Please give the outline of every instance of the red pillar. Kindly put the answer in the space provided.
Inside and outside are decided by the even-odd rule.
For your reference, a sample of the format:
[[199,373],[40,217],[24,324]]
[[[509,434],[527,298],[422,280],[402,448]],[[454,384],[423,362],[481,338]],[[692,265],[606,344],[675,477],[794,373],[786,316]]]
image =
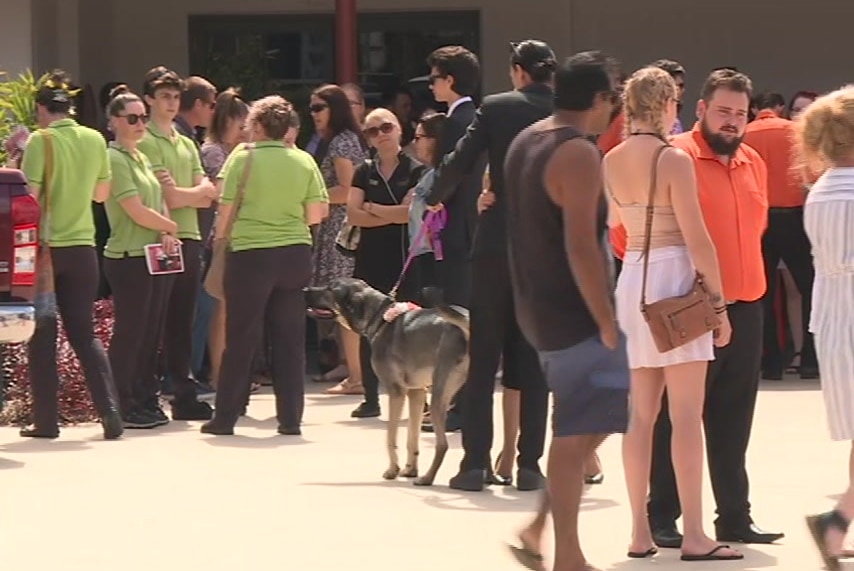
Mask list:
[[357,19],[357,0],[335,0],[335,31],[336,53],[336,67],[337,81],[338,85],[350,82],[357,82],[358,64]]

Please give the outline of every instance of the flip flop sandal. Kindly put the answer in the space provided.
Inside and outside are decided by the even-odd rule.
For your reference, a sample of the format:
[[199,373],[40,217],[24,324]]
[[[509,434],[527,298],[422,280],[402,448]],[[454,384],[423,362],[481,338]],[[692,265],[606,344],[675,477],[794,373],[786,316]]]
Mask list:
[[658,553],[658,549],[654,546],[643,552],[639,552],[629,551],[627,554],[628,557],[634,559],[643,559],[654,556]]
[[546,571],[543,555],[525,546],[520,537],[520,546],[516,546],[508,543],[507,545],[517,562],[526,568],[532,571]]
[[718,555],[718,552],[723,549],[731,549],[730,545],[719,545],[709,552],[705,554],[682,554],[680,559],[687,562],[692,561],[721,561],[740,560],[744,558],[744,554],[722,555]]
[[598,485],[604,483],[604,473],[599,473],[585,476],[584,479],[585,484],[590,485]]
[[832,528],[836,528],[843,533],[847,533],[849,523],[837,509],[833,511],[806,517],[806,522],[816,546],[826,567],[830,571],[839,571],[841,568],[839,557],[829,551],[826,539],[827,531]]
[[498,467],[501,463],[503,453],[499,453],[496,459],[493,469],[492,473],[489,475],[490,483],[494,485],[504,486],[508,486],[512,485],[512,476],[506,476],[499,473]]

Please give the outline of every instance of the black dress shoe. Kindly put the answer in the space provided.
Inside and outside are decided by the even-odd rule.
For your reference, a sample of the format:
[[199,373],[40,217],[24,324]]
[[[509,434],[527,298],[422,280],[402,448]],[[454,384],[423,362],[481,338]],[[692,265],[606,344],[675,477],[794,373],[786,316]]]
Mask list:
[[55,427],[51,429],[44,429],[37,427],[34,424],[23,428],[19,432],[20,436],[25,437],[32,438],[51,439],[55,439],[59,437],[59,429]]
[[473,469],[460,472],[449,480],[449,488],[462,491],[478,492],[481,491],[486,487],[487,479],[487,470]]
[[541,472],[526,468],[519,468],[517,472],[516,487],[519,491],[533,491],[542,489],[545,485],[545,478]]
[[767,380],[776,380],[778,381],[783,379],[784,373],[782,367],[771,367],[763,369],[762,374],[762,379]]
[[370,403],[366,401],[360,404],[357,408],[352,411],[350,416],[353,418],[372,418],[379,417],[381,413],[379,403]]
[[683,539],[683,535],[678,530],[674,524],[666,526],[653,527],[652,532],[653,541],[658,547],[676,549],[681,548]]
[[204,434],[217,435],[234,435],[234,428],[233,424],[230,425],[214,419],[204,422],[199,431]]
[[770,532],[763,530],[752,523],[748,525],[730,528],[716,526],[716,540],[725,542],[749,544],[770,544],[786,536],[781,532]]
[[114,440],[119,438],[123,435],[124,429],[124,425],[123,420],[119,412],[114,410],[103,415],[100,422],[101,422],[104,440]]
[[280,425],[277,429],[278,434],[283,435],[301,435],[301,431],[300,427],[286,427]]

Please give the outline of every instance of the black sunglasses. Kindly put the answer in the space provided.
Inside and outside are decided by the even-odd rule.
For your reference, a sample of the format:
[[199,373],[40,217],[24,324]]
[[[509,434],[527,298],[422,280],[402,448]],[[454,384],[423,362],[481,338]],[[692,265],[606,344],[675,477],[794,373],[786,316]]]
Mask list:
[[319,113],[329,108],[329,105],[324,103],[316,103],[318,104],[314,104],[310,105],[309,110],[312,113]]
[[428,79],[429,80],[429,84],[432,85],[437,81],[440,79],[444,79],[448,77],[446,74],[438,74],[436,75],[430,75]]
[[147,123],[150,117],[146,114],[126,114],[124,115],[117,115],[117,117],[122,117],[126,119],[129,125],[135,125],[140,122]]
[[378,126],[371,127],[364,130],[364,133],[367,138],[372,138],[377,137],[380,133],[385,134],[391,133],[394,129],[394,124],[390,122],[386,122]]

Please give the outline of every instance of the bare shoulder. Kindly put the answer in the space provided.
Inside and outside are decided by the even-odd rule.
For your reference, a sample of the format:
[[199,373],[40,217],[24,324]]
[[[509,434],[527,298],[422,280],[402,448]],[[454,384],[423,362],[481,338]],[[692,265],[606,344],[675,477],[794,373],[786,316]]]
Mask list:
[[677,147],[672,146],[665,149],[661,157],[661,165],[667,167],[680,170],[689,169],[693,170],[693,158],[689,153],[682,149]]

